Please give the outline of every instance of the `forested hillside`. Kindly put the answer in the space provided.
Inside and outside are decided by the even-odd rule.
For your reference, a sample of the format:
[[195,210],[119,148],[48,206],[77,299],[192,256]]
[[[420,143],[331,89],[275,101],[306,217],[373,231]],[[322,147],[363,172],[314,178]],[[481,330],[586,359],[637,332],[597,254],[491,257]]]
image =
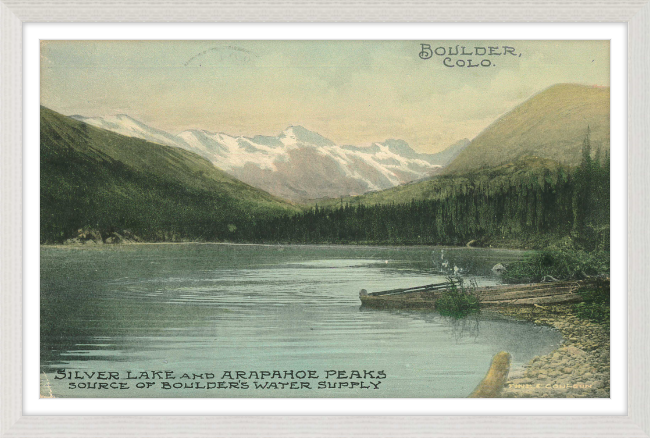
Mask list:
[[240,228],[258,220],[297,210],[297,208],[231,177],[216,168],[204,158],[179,148],[164,146],[99,129],[41,107],[41,243],[61,242],[76,236],[82,227],[105,236],[114,232],[121,233],[126,230],[147,241],[165,241],[185,239],[202,240],[227,240]]
[[415,185],[408,193],[420,195],[404,202],[377,202],[380,195],[340,200],[339,205],[323,207],[317,205],[302,214],[282,217],[259,223],[249,231],[254,234],[240,237],[248,240],[295,243],[344,243],[465,245],[471,241],[475,244],[511,247],[545,247],[551,244],[559,244],[588,249],[608,249],[609,243],[609,156],[598,151],[593,155],[588,135],[584,141],[582,163],[577,167],[565,167],[551,161],[530,158],[511,164],[459,176],[446,176]]
[[430,180],[356,197],[324,201],[302,210],[232,178],[201,157],[182,149],[154,144],[103,130],[41,108],[41,241],[47,244],[77,237],[79,229],[105,240],[107,235],[127,231],[145,241],[168,241],[187,240],[262,243],[297,243],[474,245],[487,246],[542,248],[559,245],[589,249],[607,249],[609,244],[609,154],[599,148],[592,148],[590,131],[583,137],[582,156],[579,166],[567,166],[552,160],[529,156],[507,164],[460,174],[442,175]]

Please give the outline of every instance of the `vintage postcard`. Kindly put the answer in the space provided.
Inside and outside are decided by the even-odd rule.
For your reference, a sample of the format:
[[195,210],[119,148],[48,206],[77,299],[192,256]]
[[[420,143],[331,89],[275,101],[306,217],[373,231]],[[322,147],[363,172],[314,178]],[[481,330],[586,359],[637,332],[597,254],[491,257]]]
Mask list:
[[41,45],[40,170],[40,397],[45,398],[465,398],[610,398],[610,42],[600,41],[43,41]]

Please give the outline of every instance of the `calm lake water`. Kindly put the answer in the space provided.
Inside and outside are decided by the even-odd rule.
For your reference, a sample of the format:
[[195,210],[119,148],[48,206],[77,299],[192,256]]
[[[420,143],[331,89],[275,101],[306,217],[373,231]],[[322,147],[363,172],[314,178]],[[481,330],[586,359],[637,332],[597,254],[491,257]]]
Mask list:
[[[41,381],[57,397],[466,397],[483,378],[495,353],[504,350],[513,354],[513,367],[520,367],[534,356],[550,352],[563,340],[557,330],[509,320],[488,311],[459,321],[446,318],[434,312],[361,309],[358,290],[375,291],[441,282],[454,267],[467,279],[475,279],[481,286],[499,283],[490,270],[494,264],[522,257],[519,251],[415,247],[281,246],[203,244],[150,244],[83,248],[41,247]],[[101,372],[118,376],[120,380],[89,378],[82,373]],[[123,383],[124,389],[98,388],[94,383]],[[279,371],[282,377],[261,375],[261,371]],[[254,383],[269,384],[265,389],[256,388]],[[299,371],[313,371],[305,378]]]

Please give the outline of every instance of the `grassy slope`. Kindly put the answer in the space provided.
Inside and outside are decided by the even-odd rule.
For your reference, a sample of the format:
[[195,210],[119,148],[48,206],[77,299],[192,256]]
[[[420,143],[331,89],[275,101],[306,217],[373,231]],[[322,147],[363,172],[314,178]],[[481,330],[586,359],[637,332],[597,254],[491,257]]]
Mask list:
[[149,239],[174,233],[180,237],[219,239],[227,238],[233,227],[254,219],[296,210],[294,206],[228,176],[202,157],[182,149],[159,145],[96,128],[41,107],[41,241],[59,241],[73,235],[78,228],[89,226],[102,230],[117,229],[129,229]]
[[[439,199],[444,193],[444,187],[453,184],[462,184],[474,178],[502,178],[525,177],[527,173],[538,174],[545,168],[553,170],[559,165],[576,166],[580,163],[582,146],[589,125],[593,153],[598,148],[609,150],[609,88],[597,88],[573,84],[558,84],[547,89],[515,108],[492,124],[469,144],[449,166],[431,180],[416,182],[377,192],[368,193],[361,196],[343,198],[343,203],[372,205],[376,204],[409,202],[413,199]],[[320,199],[311,201],[306,206],[335,206],[341,204],[341,199]]]
[[534,96],[497,120],[474,139],[468,147],[447,167],[443,170],[442,174],[459,174],[482,168],[487,168],[514,161],[525,156],[533,156],[554,160],[566,165],[576,165],[580,163],[582,144],[589,126],[591,130],[592,149],[609,150],[610,88],[601,88],[572,84],[559,84],[549,88]]

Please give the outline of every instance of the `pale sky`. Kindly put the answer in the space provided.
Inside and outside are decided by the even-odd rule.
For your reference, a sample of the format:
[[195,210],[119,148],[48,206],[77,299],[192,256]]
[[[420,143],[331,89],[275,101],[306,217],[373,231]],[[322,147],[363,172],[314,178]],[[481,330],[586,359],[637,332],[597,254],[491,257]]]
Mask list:
[[[301,125],[341,144],[365,145],[390,138],[406,140],[413,149],[422,152],[437,152],[464,138],[471,139],[501,115],[540,91],[556,83],[575,83],[609,87],[609,41],[223,41],[48,41],[41,44],[41,104],[65,115],[101,116],[126,114],[147,124],[174,134],[191,128],[238,135],[276,135],[290,125]],[[429,44],[433,52],[430,59],[420,59],[421,44]],[[485,63],[486,67],[446,67],[461,60],[467,64],[471,58],[472,64]],[[465,55],[449,55],[450,46],[453,54],[457,46],[465,46]],[[504,45],[515,49],[505,54]]]

